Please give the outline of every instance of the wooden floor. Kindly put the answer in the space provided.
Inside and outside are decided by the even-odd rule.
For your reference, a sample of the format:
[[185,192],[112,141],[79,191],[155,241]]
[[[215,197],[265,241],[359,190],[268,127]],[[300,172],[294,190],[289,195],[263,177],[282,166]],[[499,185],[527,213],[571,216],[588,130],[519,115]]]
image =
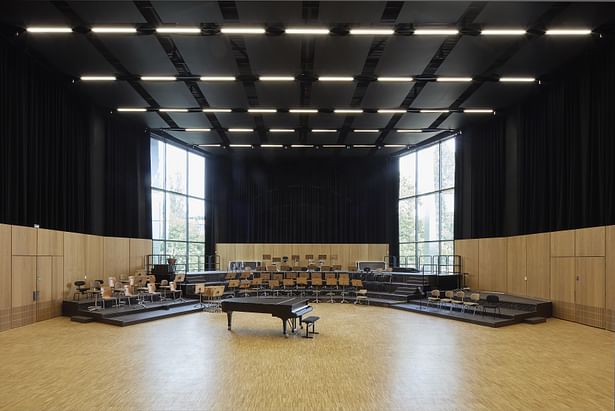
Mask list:
[[0,333],[1,361],[0,408],[13,410],[68,409],[80,410],[125,409],[185,410],[208,409],[228,411],[245,410],[613,410],[613,333],[556,319],[537,325],[522,324],[496,329],[385,308],[334,304],[315,304],[315,314],[321,317],[316,329],[322,333],[311,340],[294,336],[288,339],[281,337],[281,321],[268,315],[239,313],[234,314],[232,333],[226,330],[226,314],[200,313],[123,328],[94,323],[80,324],[59,318]]

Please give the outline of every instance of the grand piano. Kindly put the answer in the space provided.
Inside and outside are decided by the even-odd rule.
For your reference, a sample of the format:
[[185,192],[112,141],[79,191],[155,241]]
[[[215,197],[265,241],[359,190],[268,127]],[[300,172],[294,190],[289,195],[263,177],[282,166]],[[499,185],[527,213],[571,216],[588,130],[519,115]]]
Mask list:
[[283,334],[288,338],[287,325],[291,327],[292,333],[296,332],[296,321],[298,318],[301,326],[302,316],[314,310],[308,303],[308,299],[304,297],[296,297],[292,298],[286,297],[246,297],[242,298],[233,298],[223,300],[221,304],[222,310],[227,313],[228,326],[228,330],[231,330],[232,316],[233,312],[243,312],[268,313],[281,319],[283,323]]

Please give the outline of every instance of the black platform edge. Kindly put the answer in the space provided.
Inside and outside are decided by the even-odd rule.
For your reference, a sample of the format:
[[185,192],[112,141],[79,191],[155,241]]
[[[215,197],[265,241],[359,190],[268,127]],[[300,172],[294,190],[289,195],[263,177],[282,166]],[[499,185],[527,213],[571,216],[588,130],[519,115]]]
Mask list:
[[[491,314],[483,316],[482,313],[470,314],[463,315],[458,312],[446,312],[445,310],[433,311],[427,311],[422,309],[423,306],[410,303],[411,304],[396,304],[390,305],[390,308],[422,314],[434,316],[446,319],[459,321],[496,328],[521,323],[525,318],[501,318],[497,317],[494,319]],[[528,313],[533,315],[536,313]]]
[[96,320],[92,317],[82,316],[72,316],[70,321],[82,323],[88,323],[93,322]]
[[144,323],[189,314],[201,312],[203,311],[203,307],[194,307],[194,302],[188,306],[187,305],[171,308],[167,310],[158,310],[142,311],[134,313],[106,318],[97,319],[98,322],[122,327]]
[[522,321],[525,323],[532,324],[536,324],[545,323],[546,321],[547,320],[543,317],[540,317],[537,316],[533,317],[526,318]]

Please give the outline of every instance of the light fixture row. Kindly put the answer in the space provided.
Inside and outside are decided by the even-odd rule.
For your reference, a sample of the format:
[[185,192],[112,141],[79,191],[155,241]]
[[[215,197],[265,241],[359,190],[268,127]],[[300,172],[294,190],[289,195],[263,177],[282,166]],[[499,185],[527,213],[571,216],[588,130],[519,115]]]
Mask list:
[[[424,129],[418,128],[420,129],[394,129],[393,131],[400,133],[419,133],[441,131],[449,131],[451,130],[435,129],[430,129],[428,128]],[[213,130],[210,128],[174,128],[172,129],[165,129],[170,131],[191,132],[209,132]],[[265,130],[271,133],[292,133],[300,131],[302,129],[288,128],[273,128]],[[229,128],[223,130],[230,133],[252,133],[256,131],[254,128]],[[340,129],[308,129],[306,130],[312,133],[337,133],[343,131]],[[356,133],[373,133],[373,134],[382,132],[384,130],[378,129],[353,129],[349,131]]]
[[368,148],[373,149],[394,148],[409,149],[413,148],[413,145],[397,144],[379,144],[381,145],[373,144],[230,144],[226,145],[222,144],[200,144],[196,147],[207,148],[221,148],[225,149],[232,148],[238,148],[257,149],[261,148],[270,149],[282,149],[305,148],[321,149],[322,148],[346,149],[357,148]]
[[379,27],[359,28],[335,27],[331,28],[321,27],[293,27],[283,28],[270,26],[266,27],[220,27],[214,24],[206,23],[200,26],[173,26],[153,27],[141,25],[135,26],[99,26],[89,27],[45,26],[32,26],[25,28],[28,33],[45,33],[50,34],[78,32],[83,33],[92,32],[98,34],[176,34],[215,35],[220,33],[230,35],[255,35],[260,34],[279,35],[283,34],[294,35],[361,35],[376,36],[401,35],[452,36],[460,34],[490,36],[520,36],[528,34],[540,35],[569,36],[588,35],[592,33],[592,29],[575,27],[565,28],[556,28],[544,30],[529,30],[521,28],[503,28],[478,30],[472,29],[442,28],[419,28],[413,29],[401,24],[396,27]]
[[365,82],[376,81],[386,83],[400,83],[417,81],[434,82],[461,82],[484,81],[514,82],[531,83],[535,82],[537,78],[531,77],[523,77],[475,78],[467,76],[448,77],[446,76],[426,76],[422,75],[412,76],[366,76],[362,75],[350,76],[315,76],[303,74],[295,76],[288,75],[268,76],[217,76],[148,76],[128,77],[109,75],[82,75],[79,80],[87,82],[92,81],[98,82],[103,81],[130,80],[137,79],[142,81],[151,82],[194,81],[215,82],[252,81],[275,82],[313,81],[328,82],[349,82],[358,81]]
[[186,113],[193,112],[216,113],[240,113],[263,114],[280,113],[303,114],[316,114],[321,113],[332,114],[362,114],[367,113],[390,114],[419,113],[457,113],[480,114],[495,114],[494,110],[490,108],[462,108],[454,109],[432,108],[425,109],[413,108],[376,109],[372,108],[367,109],[347,108],[341,109],[319,108],[247,108],[203,108],[156,108],[134,107],[118,107],[117,112],[165,112]]

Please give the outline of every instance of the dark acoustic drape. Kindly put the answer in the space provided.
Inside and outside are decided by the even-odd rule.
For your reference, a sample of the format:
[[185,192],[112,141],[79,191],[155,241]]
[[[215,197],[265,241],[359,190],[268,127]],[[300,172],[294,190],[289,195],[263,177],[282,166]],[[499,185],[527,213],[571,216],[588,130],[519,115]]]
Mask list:
[[396,159],[371,158],[365,157],[348,159],[322,158],[300,158],[269,160],[258,158],[245,159],[233,157],[209,162],[208,176],[215,181],[213,186],[215,242],[235,243],[388,243],[397,236],[397,193],[398,163]]
[[49,70],[4,40],[0,40],[0,223],[30,226],[38,223],[41,227],[61,230],[115,236],[150,237],[151,226],[146,177],[149,173],[149,148],[142,128],[118,123],[77,92],[71,79]]
[[555,75],[553,81],[541,87],[539,91],[518,107],[512,108],[487,123],[464,131],[458,140],[456,188],[455,237],[459,239],[534,233],[611,224],[615,224],[615,88],[615,42],[602,39],[586,50],[584,54]]

